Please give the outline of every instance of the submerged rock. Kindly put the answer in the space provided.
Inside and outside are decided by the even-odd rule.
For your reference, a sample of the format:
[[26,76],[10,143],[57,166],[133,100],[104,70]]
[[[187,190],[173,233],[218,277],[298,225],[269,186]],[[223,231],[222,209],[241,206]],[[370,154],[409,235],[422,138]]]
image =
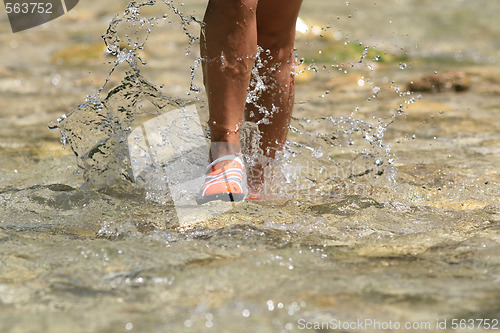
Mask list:
[[471,85],[470,79],[466,73],[462,71],[453,71],[444,73],[426,75],[420,78],[410,81],[407,85],[407,89],[412,91],[431,92],[437,92],[454,91],[459,92],[464,91],[469,89]]

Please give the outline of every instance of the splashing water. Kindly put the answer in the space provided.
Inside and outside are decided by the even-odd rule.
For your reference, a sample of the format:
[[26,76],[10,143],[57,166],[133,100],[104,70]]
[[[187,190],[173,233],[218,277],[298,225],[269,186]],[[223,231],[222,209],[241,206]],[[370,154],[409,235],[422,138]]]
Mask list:
[[[131,131],[134,120],[141,116],[146,119],[159,115],[174,107],[181,107],[185,104],[178,99],[174,99],[163,95],[158,88],[144,78],[140,71],[139,64],[145,65],[138,51],[143,48],[154,26],[160,19],[155,17],[147,19],[140,14],[141,7],[155,5],[157,1],[153,0],[140,3],[131,1],[122,16],[115,16],[109,25],[106,33],[102,36],[108,52],[117,57],[105,81],[96,94],[87,97],[87,101],[48,126],[53,129],[57,128],[61,131],[62,141],[64,145],[68,144],[77,157],[78,166],[84,170],[85,185],[92,188],[102,188],[120,182],[132,182],[133,178],[127,146],[127,136]],[[129,67],[120,84],[109,91],[106,97],[101,102],[101,94],[116,69],[125,62]],[[181,19],[181,23],[189,39],[189,46],[197,40],[186,30],[186,25],[190,24],[193,19],[186,19],[174,6],[172,1],[163,1],[167,8]],[[163,15],[161,19],[167,19],[169,15]],[[123,39],[127,40],[127,46],[122,43]],[[119,36],[124,33],[124,37]]]
[[[140,115],[160,115],[171,105],[180,105],[180,102],[165,98],[154,86],[143,78],[138,71],[129,70],[120,85],[112,90],[102,102],[98,99],[90,99],[85,103],[59,119],[57,124],[53,124],[51,128],[60,128],[64,145],[68,143],[76,156],[79,167],[83,169],[86,186],[100,188],[122,181],[133,181],[127,147],[127,136],[130,132],[135,118]],[[149,102],[149,108],[144,108],[145,102]]]
[[[103,84],[94,95],[88,96],[86,102],[49,125],[60,130],[63,144],[68,144],[76,155],[78,165],[84,172],[85,186],[92,188],[101,188],[120,182],[131,184],[134,180],[130,165],[130,159],[126,144],[128,134],[143,121],[160,115],[174,108],[183,107],[190,103],[178,97],[174,98],[163,95],[158,88],[142,76],[141,67],[147,65],[140,55],[151,33],[160,20],[170,20],[170,14],[148,18],[140,14],[143,7],[157,5],[157,0],[140,2],[131,1],[121,16],[114,16],[103,38],[108,52],[116,58]],[[358,191],[345,188],[345,184],[365,175],[372,177],[386,175],[385,180],[394,181],[397,174],[393,166],[394,156],[390,153],[391,145],[383,142],[384,132],[396,116],[386,123],[379,119],[378,124],[355,118],[353,113],[348,117],[293,118],[290,127],[290,138],[283,152],[273,161],[264,158],[259,145],[260,136],[257,127],[247,123],[242,130],[242,143],[247,163],[250,167],[256,163],[267,165],[267,191],[285,198],[290,194],[311,197]],[[161,1],[171,14],[178,18],[187,39],[186,55],[190,54],[190,48],[199,40],[188,30],[193,23],[202,28],[202,22],[193,16],[187,17],[178,10],[173,1]],[[259,95],[266,89],[265,79],[257,70],[264,65],[260,53],[267,52],[259,47],[247,99],[247,103],[257,104]],[[114,71],[124,64],[128,65],[125,76],[117,86],[109,90],[105,98],[100,98]],[[198,94],[202,90],[193,83],[202,59],[196,59],[191,67],[190,91]],[[149,198],[161,198],[166,191],[164,186],[148,187]],[[357,67],[367,59],[369,48],[365,46]],[[364,81],[372,84],[373,95],[368,100],[376,98],[379,90],[368,78]],[[346,65],[331,65],[347,73]],[[152,184],[164,184],[163,179],[156,179]],[[369,61],[365,65],[371,72],[374,68]],[[275,112],[260,107],[261,112]],[[405,94],[394,88],[401,96]],[[318,70],[315,65],[308,68]]]

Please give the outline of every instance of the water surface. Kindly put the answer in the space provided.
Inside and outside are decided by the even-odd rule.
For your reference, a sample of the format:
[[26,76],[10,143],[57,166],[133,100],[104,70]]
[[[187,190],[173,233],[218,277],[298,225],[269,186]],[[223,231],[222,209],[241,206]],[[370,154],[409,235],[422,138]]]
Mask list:
[[[310,68],[298,76],[297,99],[287,156],[274,200],[244,203],[224,214],[192,226],[180,226],[171,200],[164,203],[148,200],[146,190],[124,183],[94,189],[84,186],[84,173],[70,149],[62,150],[58,131],[47,129],[47,124],[78,106],[103,85],[116,57],[106,56],[101,38],[115,14],[122,13],[129,1],[108,3],[86,0],[66,16],[33,30],[12,35],[5,17],[0,21],[3,62],[0,66],[0,236],[0,324],[1,332],[125,332],[207,332],[276,332],[301,331],[299,321],[315,322],[375,319],[380,321],[430,323],[435,331],[436,319],[500,319],[500,251],[499,168],[500,143],[498,44],[497,2],[450,1],[441,5],[428,1],[387,1],[383,3],[306,1],[301,16],[307,25],[318,27],[322,37],[311,31],[297,38],[297,55]],[[202,86],[198,68],[191,82],[191,69],[197,58],[197,44],[191,46],[177,19],[164,5],[144,10],[143,14],[161,17],[165,11],[170,17],[153,30],[141,55],[148,65],[140,65],[141,74],[165,95],[197,106],[203,121],[207,118],[204,93],[190,90],[191,85]],[[467,73],[472,87],[466,92],[420,93],[406,94],[406,83],[425,74],[457,70]],[[185,16],[203,17],[204,2],[196,1],[177,6]],[[101,95],[122,83],[126,66],[119,67],[111,76]],[[195,23],[186,27],[194,37],[199,29]],[[372,146],[365,134],[378,138]]]

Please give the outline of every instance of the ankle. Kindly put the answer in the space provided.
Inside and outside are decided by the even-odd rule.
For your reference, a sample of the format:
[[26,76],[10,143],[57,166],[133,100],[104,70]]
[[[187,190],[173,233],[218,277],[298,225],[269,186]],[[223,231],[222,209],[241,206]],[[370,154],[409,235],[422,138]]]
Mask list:
[[211,162],[219,158],[227,155],[231,155],[240,154],[241,152],[241,148],[239,142],[235,143],[236,142],[213,142],[211,143],[210,154],[210,160]]

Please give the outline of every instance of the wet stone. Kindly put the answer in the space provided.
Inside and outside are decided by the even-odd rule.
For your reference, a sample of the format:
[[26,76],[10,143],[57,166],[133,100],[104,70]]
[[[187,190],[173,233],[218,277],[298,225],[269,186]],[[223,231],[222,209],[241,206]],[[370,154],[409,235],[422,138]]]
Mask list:
[[461,92],[470,89],[471,85],[471,81],[469,77],[465,72],[459,71],[455,71],[453,72],[449,72],[436,74],[432,74],[421,77],[413,80],[407,84],[407,89],[411,91],[430,92],[437,92],[435,93],[450,91]]

